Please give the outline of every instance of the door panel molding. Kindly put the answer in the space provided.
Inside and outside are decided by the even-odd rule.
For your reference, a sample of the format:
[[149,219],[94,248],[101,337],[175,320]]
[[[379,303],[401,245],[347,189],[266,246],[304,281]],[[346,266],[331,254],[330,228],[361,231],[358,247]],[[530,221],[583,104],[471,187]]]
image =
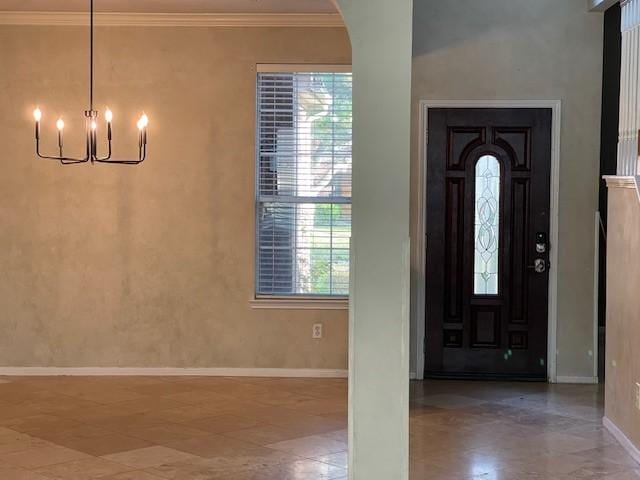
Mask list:
[[415,370],[411,376],[420,379],[424,378],[425,357],[426,279],[426,237],[428,230],[426,223],[426,191],[428,124],[429,108],[547,108],[552,110],[552,120],[550,194],[550,229],[549,233],[550,253],[547,360],[547,378],[550,383],[555,383],[560,380],[557,376],[557,307],[558,219],[561,123],[562,100],[419,100],[419,108],[418,191],[419,204],[416,214],[414,252],[417,270],[414,285],[412,285],[413,313],[412,321],[415,329]]

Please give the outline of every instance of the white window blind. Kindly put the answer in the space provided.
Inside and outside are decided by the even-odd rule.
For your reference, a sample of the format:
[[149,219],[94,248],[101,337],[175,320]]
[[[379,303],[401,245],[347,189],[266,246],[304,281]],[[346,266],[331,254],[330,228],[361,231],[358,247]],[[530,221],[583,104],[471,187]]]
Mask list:
[[350,73],[277,72],[258,74],[257,111],[257,183],[256,187],[257,239],[256,292],[258,296],[347,296],[349,283],[349,248],[351,229],[352,128],[352,82]]

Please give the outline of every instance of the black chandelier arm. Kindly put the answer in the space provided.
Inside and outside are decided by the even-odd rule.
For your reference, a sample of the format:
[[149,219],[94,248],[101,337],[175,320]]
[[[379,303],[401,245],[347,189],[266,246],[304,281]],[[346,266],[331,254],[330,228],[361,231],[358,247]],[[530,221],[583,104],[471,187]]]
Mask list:
[[139,160],[122,160],[106,158],[95,158],[94,161],[100,163],[112,164],[125,165],[137,165],[142,163],[146,158],[146,143],[140,147],[139,152]]
[[101,157],[94,156],[93,161],[100,163],[104,163],[124,165],[136,165],[140,164],[145,161],[146,155],[147,135],[146,130],[141,130],[139,134],[139,155],[138,160],[125,160],[111,159],[111,136],[109,133],[108,139],[108,143],[109,149],[107,157],[99,158]]
[[108,152],[106,156],[104,157],[98,157],[97,154],[97,147],[96,150],[96,154],[93,159],[94,161],[99,162],[105,162],[109,160],[111,158],[112,154],[112,147],[111,140],[109,137],[108,142]]
[[39,139],[36,139],[36,153],[38,157],[42,159],[58,161],[65,165],[84,163],[88,162],[91,159],[88,157],[83,158],[85,159],[80,159],[76,158],[60,156],[52,156],[44,155],[40,153]]

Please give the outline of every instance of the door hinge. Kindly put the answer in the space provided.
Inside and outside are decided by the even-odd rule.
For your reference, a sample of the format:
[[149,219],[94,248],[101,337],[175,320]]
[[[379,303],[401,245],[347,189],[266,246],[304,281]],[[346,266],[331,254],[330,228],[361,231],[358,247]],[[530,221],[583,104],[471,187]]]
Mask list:
[[425,144],[428,145],[429,143],[429,131],[427,128],[425,131]]

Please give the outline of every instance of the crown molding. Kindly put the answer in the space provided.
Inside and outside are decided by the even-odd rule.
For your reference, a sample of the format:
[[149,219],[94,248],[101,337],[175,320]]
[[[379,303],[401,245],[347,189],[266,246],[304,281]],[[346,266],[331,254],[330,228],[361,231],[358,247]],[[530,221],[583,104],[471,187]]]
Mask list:
[[[345,27],[341,14],[273,14],[199,13],[195,14],[185,13],[123,13],[119,12],[107,13],[95,13],[95,25],[100,26],[117,26],[121,27],[132,26],[163,27]],[[0,11],[0,25],[31,26],[87,26],[89,22],[89,15],[85,12],[34,12]]]

